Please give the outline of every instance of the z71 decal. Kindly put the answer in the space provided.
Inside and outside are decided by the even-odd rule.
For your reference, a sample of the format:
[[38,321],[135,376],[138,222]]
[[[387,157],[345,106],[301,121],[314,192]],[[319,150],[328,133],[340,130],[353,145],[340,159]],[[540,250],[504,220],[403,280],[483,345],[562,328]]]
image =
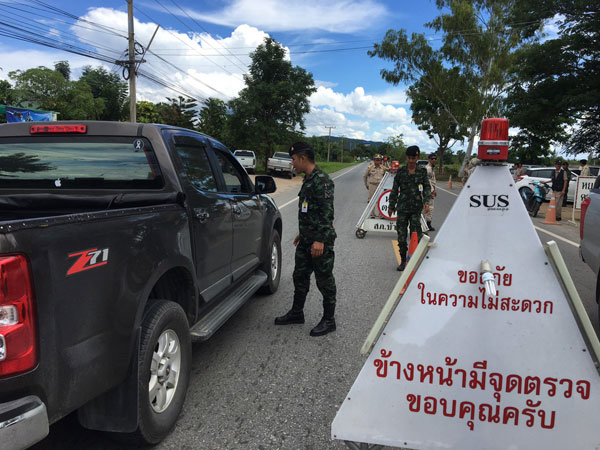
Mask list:
[[77,257],[77,259],[68,271],[66,275],[71,275],[90,269],[99,267],[108,263],[108,256],[109,248],[103,249],[92,249],[79,252],[68,255],[69,258]]

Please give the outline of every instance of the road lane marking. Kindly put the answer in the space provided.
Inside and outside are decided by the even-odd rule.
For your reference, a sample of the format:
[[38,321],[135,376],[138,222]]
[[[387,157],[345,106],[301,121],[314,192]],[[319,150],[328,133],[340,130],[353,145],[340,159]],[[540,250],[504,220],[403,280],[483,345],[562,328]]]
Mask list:
[[397,240],[393,240],[392,243],[394,248],[394,252],[399,266],[401,263],[401,259],[399,251],[399,245]]
[[[534,228],[539,231],[547,234],[553,237],[571,245],[575,247],[579,248],[579,243],[574,242],[559,235],[544,229],[535,225],[534,224]],[[455,196],[459,195],[454,193],[438,187],[435,188]]]
[[551,236],[555,238],[565,242],[575,247],[579,248],[579,244],[562,237],[556,234],[539,227],[534,225],[534,228]]
[[[280,210],[293,203],[298,201],[298,197],[295,198],[278,207]],[[353,170],[359,166],[360,164],[353,167],[347,171],[332,178],[332,180],[334,180],[340,177],[345,175]]]

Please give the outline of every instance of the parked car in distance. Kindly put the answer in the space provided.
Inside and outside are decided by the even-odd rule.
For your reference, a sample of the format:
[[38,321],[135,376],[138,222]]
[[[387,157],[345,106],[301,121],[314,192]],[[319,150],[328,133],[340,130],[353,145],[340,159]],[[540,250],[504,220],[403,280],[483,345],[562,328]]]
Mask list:
[[[600,172],[600,167],[596,166],[589,166],[590,170],[590,176],[594,176],[594,177],[598,176],[599,170]],[[578,167],[577,169],[571,169],[571,171],[579,176],[581,171]]]
[[418,166],[421,167],[425,167],[427,165],[429,161],[427,160],[418,160],[417,163]]
[[279,173],[284,174],[291,179],[295,174],[295,170],[292,164],[292,157],[288,153],[284,152],[275,152],[273,156],[267,160],[267,167],[266,167],[268,175],[274,175]]
[[234,150],[234,154],[240,163],[246,170],[249,173],[256,173],[256,156],[254,152],[250,150],[243,150]]
[[[555,169],[552,167],[543,167],[539,168],[528,168],[525,175],[521,176],[518,182],[514,185],[523,197],[522,189],[525,187],[529,187],[532,191],[535,188],[534,181],[546,181],[551,179],[552,173]],[[578,176],[574,173],[572,173],[572,177],[569,186],[567,194],[567,202],[573,202],[577,185],[577,180]],[[551,199],[552,192],[550,188],[546,197],[548,201]]]

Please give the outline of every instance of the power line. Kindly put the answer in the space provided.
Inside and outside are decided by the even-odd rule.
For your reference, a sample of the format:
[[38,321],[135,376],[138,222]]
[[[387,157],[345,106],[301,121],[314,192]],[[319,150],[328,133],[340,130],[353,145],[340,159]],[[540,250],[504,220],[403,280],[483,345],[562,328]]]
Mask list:
[[[198,52],[198,49],[193,47],[188,43],[182,40],[179,36],[168,29],[165,30],[171,34],[177,39],[195,52],[201,56],[205,56]],[[139,7],[135,7],[136,11],[144,16],[154,23],[159,23],[147,14],[142,11]],[[223,68],[226,72],[241,79],[243,79],[238,75],[228,70]],[[221,66],[210,59],[210,57],[207,57],[209,62],[210,60],[216,67],[222,68]],[[172,56],[178,56],[177,54]],[[214,55],[217,56],[219,55]]]
[[[175,5],[189,18],[204,31],[208,34],[210,35],[210,34],[206,28],[193,18],[180,6],[174,1],[176,0],[171,0],[171,2]],[[242,61],[235,55],[232,54],[229,49],[223,46],[220,46],[231,55],[236,57],[235,58],[243,65],[244,69],[242,70],[247,70],[247,65]],[[207,40],[207,44],[212,47],[208,41]]]

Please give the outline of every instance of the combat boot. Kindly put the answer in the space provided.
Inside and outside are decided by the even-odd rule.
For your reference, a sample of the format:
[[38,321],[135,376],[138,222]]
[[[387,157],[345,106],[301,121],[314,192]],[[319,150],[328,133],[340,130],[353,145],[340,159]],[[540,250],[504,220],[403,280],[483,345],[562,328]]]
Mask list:
[[276,317],[274,321],[275,325],[304,324],[305,323],[304,314],[303,315],[304,300],[300,300],[296,298],[294,298],[292,309],[282,316]]
[[429,229],[429,231],[435,231],[435,229],[432,225],[431,221],[427,221],[427,226]]
[[401,272],[405,270],[407,259],[407,252],[408,251],[404,250],[400,252],[401,260],[401,264],[397,267],[397,271],[401,271]]
[[327,334],[336,330],[336,325],[334,317],[335,308],[335,304],[328,304],[324,306],[324,313],[322,318],[320,322],[311,330],[310,335],[314,337],[323,335]]

